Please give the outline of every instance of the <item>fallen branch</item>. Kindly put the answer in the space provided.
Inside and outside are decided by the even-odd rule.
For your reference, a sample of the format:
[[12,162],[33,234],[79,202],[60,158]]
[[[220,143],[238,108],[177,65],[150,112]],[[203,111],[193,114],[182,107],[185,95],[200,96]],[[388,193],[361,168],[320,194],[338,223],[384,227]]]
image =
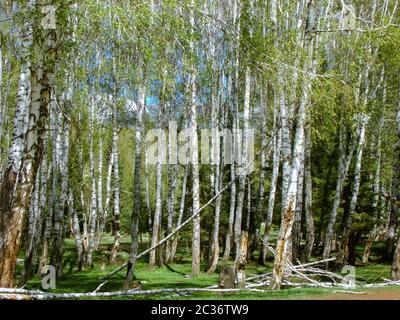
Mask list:
[[102,283],[92,292],[94,293],[98,292],[101,288],[102,286],[103,288],[103,284],[104,285],[109,281],[106,281]]
[[[327,287],[325,285],[321,284],[314,280],[308,277],[304,274],[297,270],[293,264],[289,261],[288,260],[288,265],[289,269],[301,277],[317,286]],[[272,252],[274,256],[276,255],[276,251],[267,243],[259,236],[264,245],[265,246]]]
[[294,267],[307,267],[320,264],[323,264],[327,262],[334,261],[336,260],[336,257],[332,257],[330,258],[321,260],[313,262],[297,265]]
[[[312,266],[315,265],[322,264],[327,262],[336,260],[336,257],[331,257],[333,258],[326,259],[308,263],[297,265],[294,266],[294,268],[299,269],[304,269],[304,267]],[[252,276],[252,277],[247,278],[247,281],[251,281],[257,279],[265,277],[270,277],[272,274],[272,272],[268,272],[270,273],[261,274]]]
[[53,293],[36,290],[16,289],[0,288],[0,298],[27,299],[41,300],[60,299],[83,298],[93,297],[100,298],[104,297],[127,296],[133,296],[150,295],[174,293],[176,294],[189,293],[200,293],[198,292],[207,293],[207,292],[214,293],[231,293],[243,291],[254,291],[258,292],[263,291],[258,289],[218,289],[198,288],[166,289],[144,290],[131,290],[125,291],[103,292],[72,293]]
[[367,292],[362,292],[350,291],[340,290],[336,290],[332,292],[335,293],[340,293],[353,294],[360,295],[367,294]]

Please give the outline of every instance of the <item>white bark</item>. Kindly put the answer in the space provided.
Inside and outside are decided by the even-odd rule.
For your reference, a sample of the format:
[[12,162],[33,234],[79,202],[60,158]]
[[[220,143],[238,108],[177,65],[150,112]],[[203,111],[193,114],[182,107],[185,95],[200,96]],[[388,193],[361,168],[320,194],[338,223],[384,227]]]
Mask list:
[[119,162],[119,134],[117,122],[117,111],[114,109],[113,124],[112,149],[112,154],[111,156],[113,164],[114,186],[113,185],[114,204],[113,210],[114,216],[113,221],[114,237],[114,241],[113,246],[111,251],[110,262],[111,264],[115,264],[118,251],[120,243],[120,185]]
[[[283,195],[282,206],[282,213],[280,230],[279,230],[272,275],[270,283],[271,290],[279,290],[287,267],[291,262],[290,257],[291,251],[290,246],[292,230],[296,206],[298,182],[299,174],[303,166],[304,138],[304,128],[306,119],[309,96],[313,79],[312,79],[304,78],[302,82],[302,93],[297,113],[297,125],[293,145],[293,152],[291,156],[289,183],[287,189],[287,196]],[[302,47],[307,50],[308,57],[303,68],[307,71],[311,70],[312,63],[313,47],[308,41],[303,43],[298,34],[297,41],[297,48]],[[296,31],[301,35],[301,28],[303,24],[302,12],[304,8],[304,3],[298,3],[297,22],[297,26]],[[282,140],[284,161],[286,161],[285,157],[288,156],[289,150],[285,150],[288,144],[286,133],[283,133]],[[285,121],[287,109],[281,107],[281,113],[282,121]],[[283,167],[283,180],[287,179],[285,177],[288,173]],[[285,193],[285,186],[284,184],[281,191]],[[285,132],[284,122],[281,129]],[[287,127],[286,131],[290,130]]]
[[[236,183],[235,179],[236,175],[235,170],[235,165],[233,162],[230,166],[230,180],[235,182],[231,183],[230,192],[230,199],[229,210],[228,225],[225,241],[224,251],[222,259],[225,261],[229,259],[230,254],[231,250],[231,246],[233,231],[234,220],[235,216],[236,188]],[[236,124],[236,106],[232,106],[233,99],[231,99],[230,108],[231,113],[232,111],[232,116],[234,120],[232,125],[233,129],[237,129]],[[228,97],[231,97],[232,93],[232,89],[233,83],[232,78],[233,77],[229,76],[228,81],[228,87],[227,89],[228,93]],[[234,146],[231,149],[231,159],[234,159],[234,153],[235,151]]]
[[[273,136],[273,159],[272,170],[271,183],[268,201],[267,214],[264,235],[263,239],[263,243],[268,244],[272,223],[277,185],[280,167],[281,150],[281,146],[282,130],[279,128],[276,135]],[[278,113],[276,104],[275,103],[274,114],[274,124],[275,122],[274,130],[276,130],[277,122],[279,118],[279,112]],[[264,263],[268,250],[264,244],[262,247],[262,263]]]
[[[189,127],[191,134],[191,143],[190,147],[192,174],[192,197],[193,201],[192,208],[194,214],[200,210],[200,191],[199,168],[199,154],[197,128],[197,100],[196,69],[195,65],[191,65],[189,86],[190,102],[190,123]],[[193,220],[192,252],[192,276],[199,276],[200,272],[200,216],[196,216]],[[195,1],[191,0],[190,19],[190,24],[193,31],[196,27],[195,22],[194,7]],[[195,53],[194,40],[191,39],[189,44],[191,53]]]
[[[151,243],[151,247],[158,243],[161,231],[162,207],[162,170],[163,168],[162,159],[164,156],[162,152],[162,148],[158,150],[158,161],[156,169],[156,196],[155,209],[153,221],[153,225]],[[159,266],[163,263],[160,260],[161,256],[160,255],[159,250],[155,250],[150,253],[149,261],[149,265],[152,269],[155,265]],[[161,117],[163,115],[158,115]]]
[[[220,132],[220,118],[221,108],[220,103],[218,100],[218,95],[219,89],[218,84],[212,85],[211,104],[211,120],[212,136],[211,141],[213,153],[211,155],[214,165],[211,166],[211,190],[213,191],[214,195],[219,193],[220,188],[222,187],[223,163],[221,160],[221,152],[219,130]],[[220,249],[219,242],[220,216],[221,212],[221,197],[216,198],[214,213],[214,220],[211,244],[211,252],[208,273],[212,273],[216,270],[219,258]],[[213,73],[218,75],[218,70],[215,59],[215,42],[210,42],[211,57],[209,58],[213,59]],[[214,32],[211,36],[215,36]],[[214,78],[213,82],[217,82]],[[214,28],[212,31],[215,32]],[[222,87],[221,91],[223,91]]]
[[152,219],[151,212],[150,199],[149,182],[148,175],[149,177],[149,172],[148,168],[149,166],[147,157],[145,152],[145,190],[146,196],[145,194],[146,205],[148,217],[148,229],[149,235],[151,234],[152,226]]
[[74,236],[75,242],[77,248],[78,260],[78,269],[80,270],[82,266],[82,262],[84,250],[83,245],[80,228],[78,212],[73,208],[73,197],[72,190],[70,190],[69,193],[69,204],[72,208],[71,223],[71,228],[73,236]]
[[[13,285],[13,278],[15,270],[17,254],[21,244],[21,235],[38,169],[43,155],[43,143],[46,129],[45,125],[48,119],[48,107],[52,94],[51,90],[54,85],[54,67],[57,57],[57,34],[56,30],[40,30],[43,41],[37,44],[40,51],[34,65],[31,69],[31,101],[29,115],[28,129],[25,141],[23,161],[20,171],[19,186],[15,191],[15,197],[10,197],[10,190],[13,190],[15,185],[8,177],[3,181],[0,192],[0,197],[2,200],[0,206],[0,255],[2,258],[0,261],[0,285],[9,287]],[[40,31],[39,26],[35,24],[34,29]]]
[[310,84],[306,84],[303,94],[303,99],[300,104],[298,112],[298,120],[294,143],[293,155],[288,190],[281,221],[281,226],[279,231],[276,251],[277,253],[274,260],[273,273],[271,280],[271,289],[279,289],[281,284],[287,263],[290,263],[288,256],[289,254],[289,243],[293,224],[296,205],[296,201],[298,181],[299,171],[301,170],[304,139],[304,124],[306,117],[306,103],[308,103],[308,93]]
[[90,268],[92,264],[93,252],[94,250],[95,234],[97,222],[97,201],[96,184],[95,167],[94,134],[95,108],[95,99],[93,96],[90,102],[90,106],[89,133],[89,164],[90,168],[91,190],[91,195],[89,221],[88,243],[88,247],[85,264],[85,267]]
[[[182,189],[180,203],[180,207],[175,229],[180,227],[182,221],[185,208],[186,195],[187,187],[187,181],[189,173],[189,167],[190,166],[186,165],[184,170],[184,174],[182,184]],[[173,260],[175,256],[179,237],[177,234],[173,239],[173,241],[171,251],[171,260]]]
[[292,235],[292,260],[295,261],[299,260],[300,256],[301,229],[301,225],[303,209],[304,180],[304,166],[305,138],[303,144],[303,148],[302,152],[300,156],[300,166],[298,176],[298,183],[297,188],[296,203],[294,221]]
[[260,99],[262,116],[261,135],[261,153],[260,158],[261,166],[259,186],[259,194],[258,213],[261,218],[262,216],[262,221],[265,221],[263,216],[265,207],[265,178],[268,165],[268,160],[267,153],[270,150],[266,150],[267,144],[267,106],[266,99],[264,91],[264,86],[261,86]]
[[60,140],[60,134],[59,129],[61,126],[59,114],[56,105],[56,98],[53,97],[50,104],[51,110],[50,120],[51,126],[50,126],[52,137],[52,176],[51,199],[51,203],[54,220],[53,229],[53,244],[51,254],[51,261],[56,270],[57,276],[62,276],[62,261],[63,239],[63,214],[62,207],[60,204],[60,197],[58,185],[60,178],[60,155],[61,151]]
[[[114,157],[115,157],[114,153],[116,152],[114,143],[112,143],[112,149],[109,158],[107,169],[106,184],[105,205],[103,211],[102,209],[102,214],[99,218],[99,226],[98,235],[96,241],[96,247],[97,249],[101,241],[110,211],[111,196],[112,190],[111,186],[114,164]],[[113,134],[113,139],[114,137],[114,132]],[[100,198],[100,193],[99,196]]]
[[[167,210],[167,234],[171,233],[173,229],[173,224],[175,217],[175,193],[177,181],[177,165],[169,163],[168,166],[168,187]],[[165,252],[165,260],[167,263],[171,261],[172,240],[166,243]],[[170,133],[168,136],[168,154],[169,160],[172,155],[172,145],[175,141],[172,141],[172,136]]]
[[245,95],[244,100],[243,123],[243,134],[240,142],[242,149],[240,155],[241,160],[239,164],[238,172],[239,176],[239,184],[237,200],[236,207],[234,229],[234,237],[236,249],[235,262],[241,254],[240,251],[240,244],[242,232],[242,224],[243,206],[245,194],[247,157],[248,149],[248,138],[247,134],[249,131],[250,107],[251,74],[248,66],[246,70],[245,81]]
[[[28,22],[26,22],[19,32],[19,35],[21,43],[20,51],[22,63],[18,84],[16,103],[13,126],[14,130],[8,154],[8,168],[17,174],[20,168],[23,153],[25,137],[28,123],[28,109],[30,102],[30,82],[31,70],[30,72],[31,64],[31,48],[33,40],[33,34],[32,25]],[[15,188],[18,187],[16,183]]]
[[97,193],[98,218],[97,236],[94,245],[94,250],[97,250],[100,243],[101,237],[101,233],[103,228],[101,226],[103,222],[104,217],[103,196],[103,129],[100,129],[99,146],[98,170]]

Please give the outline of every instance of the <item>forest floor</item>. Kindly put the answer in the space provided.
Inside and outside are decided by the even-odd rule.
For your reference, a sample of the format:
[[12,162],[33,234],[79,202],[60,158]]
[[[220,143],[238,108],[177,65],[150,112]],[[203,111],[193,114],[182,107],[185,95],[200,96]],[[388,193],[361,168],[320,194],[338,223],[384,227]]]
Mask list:
[[[190,295],[167,295],[137,296],[133,299],[238,299],[269,299],[307,300],[388,299],[400,299],[400,287],[370,288],[366,289],[362,288],[354,289],[354,293],[338,288],[310,288],[285,288],[279,291],[222,293],[194,293]],[[65,240],[64,269],[64,274],[56,283],[56,289],[50,291],[59,293],[78,292],[92,292],[103,282],[102,277],[126,261],[128,257],[130,237],[122,236],[120,250],[116,266],[108,265],[108,259],[113,241],[112,237],[108,235],[103,238],[100,249],[94,254],[94,266],[89,270],[77,271],[76,252],[73,239]],[[159,267],[150,271],[146,259],[139,261],[136,268],[136,284],[140,283],[142,290],[176,288],[204,288],[218,284],[218,273],[209,274],[205,272],[201,273],[200,277],[190,277],[191,265],[191,257],[185,252],[179,251],[175,261],[167,266]],[[364,266],[356,266],[356,282],[364,284],[382,282],[390,277],[390,265],[377,263]],[[102,286],[101,291],[117,291],[121,289],[125,274],[125,269],[111,278]],[[267,273],[271,270],[273,258],[271,256],[266,266],[261,266],[255,263],[249,263],[246,269],[248,276]],[[27,283],[25,288],[42,290],[40,277],[36,276]],[[379,253],[382,246],[378,242],[373,249],[373,254]],[[145,250],[147,244],[143,243],[139,251]],[[112,299],[132,299],[131,297],[116,297]],[[18,264],[18,271],[22,270],[22,265]],[[201,270],[206,270],[205,264]],[[359,252],[363,252],[361,246]],[[187,250],[184,246],[180,246]]]
[[[339,293],[329,294],[325,296],[321,297],[317,297],[316,299],[331,300],[400,300],[400,288],[388,287],[390,288],[380,288],[370,289],[366,290],[360,294]],[[308,297],[308,299],[313,299],[313,297]]]

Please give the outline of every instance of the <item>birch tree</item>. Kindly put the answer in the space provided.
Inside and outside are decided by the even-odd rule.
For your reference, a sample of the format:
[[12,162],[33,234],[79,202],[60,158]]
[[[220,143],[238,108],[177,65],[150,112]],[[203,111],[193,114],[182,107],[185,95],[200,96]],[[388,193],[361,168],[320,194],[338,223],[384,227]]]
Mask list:
[[356,159],[353,190],[348,214],[347,214],[344,227],[342,237],[341,249],[337,260],[341,263],[346,263],[349,255],[348,249],[348,245],[350,233],[350,230],[352,222],[352,218],[355,212],[356,208],[360,185],[363,148],[365,141],[365,134],[366,126],[369,120],[368,116],[364,115],[360,115],[360,119],[359,140],[358,142]]
[[[20,172],[18,177],[19,185],[14,195],[14,199],[9,199],[12,194],[7,191],[15,189],[13,187],[15,180],[5,179],[1,188],[0,231],[1,247],[0,249],[2,258],[0,266],[0,286],[5,287],[9,287],[13,285],[13,278],[15,270],[16,259],[21,242],[21,233],[23,228],[23,224],[29,205],[30,198],[36,176],[43,154],[43,144],[45,132],[45,124],[48,118],[48,109],[54,84],[54,64],[57,58],[57,43],[58,35],[56,29],[45,28],[44,31],[36,20],[33,25],[33,31],[36,35],[36,42],[33,43],[34,51],[40,55],[37,63],[31,65],[31,102],[29,110],[29,119]],[[34,8],[39,9],[40,5],[43,5],[42,1],[37,1]]]
[[146,87],[146,81],[139,82],[139,100],[137,106],[136,132],[135,135],[135,160],[134,183],[134,202],[135,200],[133,211],[131,217],[131,243],[129,260],[126,278],[124,284],[124,288],[127,289],[130,285],[134,275],[136,259],[138,252],[139,228],[139,222],[141,207],[141,201],[142,197],[141,192],[141,170],[142,148],[142,141],[143,119],[145,111]]
[[[189,129],[191,134],[190,145],[190,160],[192,171],[192,199],[193,203],[192,208],[193,213],[196,213],[200,208],[200,191],[199,168],[199,154],[197,128],[197,87],[196,80],[197,72],[194,65],[190,65],[189,68],[190,69],[188,94],[190,98],[188,99],[190,104]],[[200,216],[193,219],[192,253],[192,276],[199,276],[200,274]],[[191,7],[189,10],[189,23],[191,30],[189,45],[190,54],[195,55],[195,45],[193,37],[193,33],[195,29],[195,24],[194,1],[192,0],[191,3]]]
[[[294,219],[299,174],[302,165],[304,147],[304,127],[306,119],[307,108],[311,85],[311,80],[307,80],[303,79],[302,95],[297,112],[297,123],[295,135],[293,143],[293,152],[290,164],[290,178],[287,179],[289,183],[286,196],[283,202],[283,208],[281,220],[281,226],[279,231],[273,268],[273,272],[270,284],[271,289],[279,289],[281,285],[287,263],[289,262],[289,245]],[[298,43],[299,46],[304,46],[307,56],[307,61],[305,65],[305,70],[312,70],[313,45],[309,33],[305,32],[305,38],[304,43]],[[299,5],[297,15],[297,30],[301,34],[302,20],[301,13],[304,9],[304,4]],[[310,16],[315,15],[315,12],[311,11],[309,5],[306,10],[307,19],[310,19]],[[285,192],[285,187],[282,191]],[[281,115],[282,117],[282,108]]]

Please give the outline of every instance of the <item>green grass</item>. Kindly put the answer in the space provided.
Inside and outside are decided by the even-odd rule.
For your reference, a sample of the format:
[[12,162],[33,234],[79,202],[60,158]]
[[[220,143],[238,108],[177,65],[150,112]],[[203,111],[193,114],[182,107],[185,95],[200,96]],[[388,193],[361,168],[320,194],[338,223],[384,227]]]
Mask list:
[[[77,271],[75,243],[72,239],[66,239],[63,263],[64,276],[56,281],[56,289],[50,291],[57,293],[78,292],[92,292],[103,282],[100,278],[116,268],[107,264],[113,240],[112,236],[106,235],[102,241],[100,248],[94,255],[94,266],[89,270]],[[141,260],[136,264],[136,280],[141,282],[143,290],[152,289],[177,288],[204,288],[218,283],[218,273],[209,274],[203,271],[199,277],[184,277],[191,273],[191,258],[185,251],[178,251],[176,261],[169,266],[173,271],[164,266],[151,270],[148,266],[146,258]],[[314,288],[285,288],[280,291],[255,292],[217,293],[195,293],[188,296],[172,295],[161,295],[112,298],[115,299],[222,299],[292,299],[323,298],[324,295],[331,294],[334,289]],[[373,264],[366,266],[356,266],[357,282],[364,283],[383,282],[382,278],[388,278],[390,273],[390,265]],[[100,291],[116,291],[121,289],[125,274],[125,269],[115,275],[102,287]],[[246,271],[248,276],[266,273],[272,269],[272,256],[266,266],[260,266],[253,262],[247,266]],[[128,259],[129,245],[130,240],[129,236],[122,236],[120,249],[117,259],[117,267]],[[26,289],[41,289],[41,279],[37,275],[26,284]],[[144,241],[139,249],[140,251],[146,249],[149,244]],[[21,270],[22,266],[18,264],[17,273]],[[206,266],[202,264],[202,270],[206,271]]]

